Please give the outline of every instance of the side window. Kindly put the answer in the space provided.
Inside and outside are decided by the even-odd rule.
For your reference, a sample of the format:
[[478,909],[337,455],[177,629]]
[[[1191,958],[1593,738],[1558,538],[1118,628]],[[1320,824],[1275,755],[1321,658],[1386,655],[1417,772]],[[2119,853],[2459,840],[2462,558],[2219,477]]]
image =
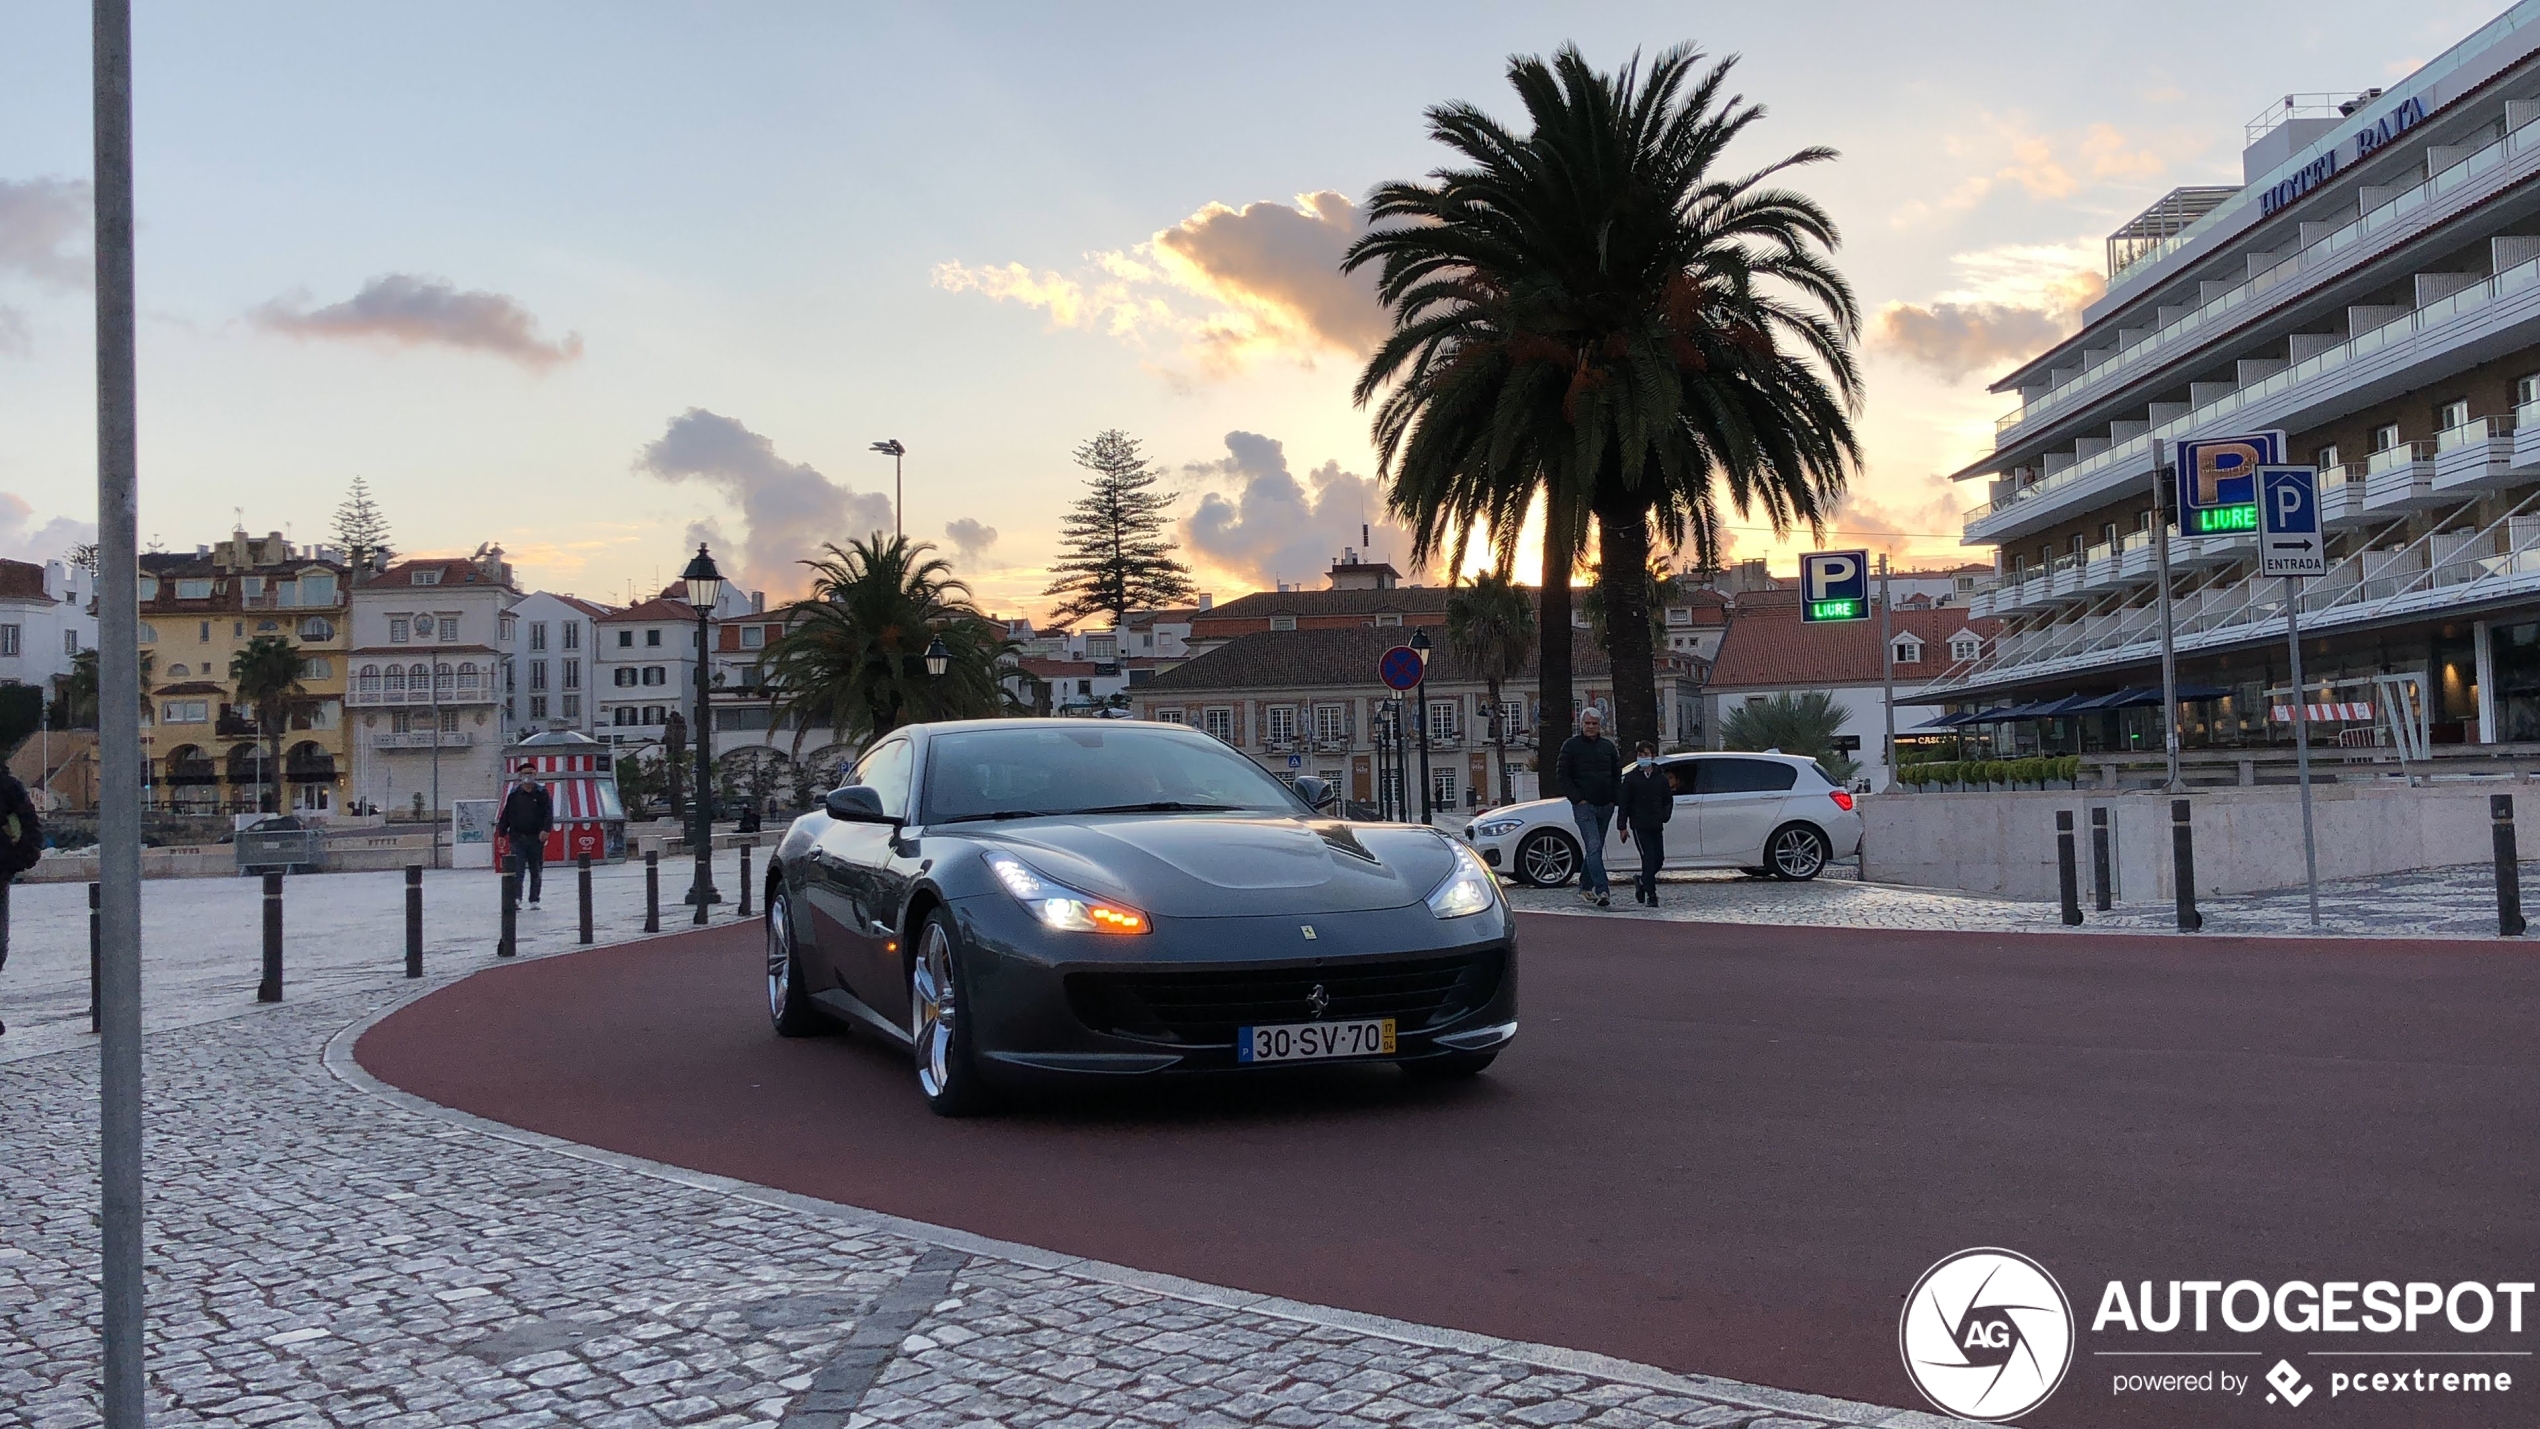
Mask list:
[[1731,794],[1786,791],[1795,787],[1797,770],[1793,765],[1769,760],[1728,758],[1700,761],[1697,792],[1704,794]]
[[907,816],[914,748],[908,739],[896,739],[887,741],[866,754],[857,764],[851,781],[872,787],[879,797],[884,813],[897,819]]
[[1668,779],[1674,796],[1682,797],[1697,793],[1698,770],[1704,761],[1681,761],[1662,765],[1661,769]]

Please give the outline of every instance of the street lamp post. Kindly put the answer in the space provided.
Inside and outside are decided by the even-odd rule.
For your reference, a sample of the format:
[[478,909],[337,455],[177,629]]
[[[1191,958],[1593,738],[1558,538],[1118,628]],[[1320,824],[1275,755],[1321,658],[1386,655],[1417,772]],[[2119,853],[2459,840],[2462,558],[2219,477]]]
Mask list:
[[930,678],[941,678],[947,671],[950,661],[950,651],[938,634],[930,642],[922,657]]
[[703,542],[683,572],[689,602],[697,613],[694,719],[695,787],[692,804],[695,863],[694,880],[686,901],[696,906],[695,923],[706,923],[708,906],[722,900],[715,888],[711,867],[711,754],[709,642],[710,618],[724,583]]
[[1415,687],[1416,711],[1415,718],[1418,726],[1420,794],[1419,803],[1424,824],[1433,824],[1432,791],[1429,758],[1429,724],[1426,714],[1425,675],[1433,650],[1433,643],[1423,627],[1415,631],[1408,645],[1418,657],[1421,665],[1421,678]]
[[903,512],[904,492],[901,469],[905,451],[904,445],[896,439],[886,439],[871,444],[869,450],[877,453],[891,455],[894,459],[895,486],[894,499],[894,536],[904,535],[904,517]]

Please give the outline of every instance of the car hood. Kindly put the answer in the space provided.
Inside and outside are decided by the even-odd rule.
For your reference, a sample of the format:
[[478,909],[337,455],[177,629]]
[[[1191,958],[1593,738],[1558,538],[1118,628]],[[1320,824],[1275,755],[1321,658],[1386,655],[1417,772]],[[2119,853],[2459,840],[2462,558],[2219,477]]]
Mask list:
[[1008,849],[1045,874],[1093,893],[1120,898],[1158,917],[1192,918],[1350,912],[1401,907],[1421,901],[1449,875],[1456,856],[1452,848],[1424,828],[1288,818],[1184,815],[1095,816],[1090,818],[1009,823],[979,843]]
[[1565,799],[1537,799],[1476,811],[1467,819],[1467,826],[1476,826],[1487,821],[1512,819],[1532,824],[1548,820],[1568,821],[1572,816],[1569,801]]

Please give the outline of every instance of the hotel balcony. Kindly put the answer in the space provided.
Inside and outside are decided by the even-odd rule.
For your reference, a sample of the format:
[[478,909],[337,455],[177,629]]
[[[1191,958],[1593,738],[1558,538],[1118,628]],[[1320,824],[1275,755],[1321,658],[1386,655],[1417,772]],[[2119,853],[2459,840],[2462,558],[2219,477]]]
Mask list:
[[2493,490],[2533,479],[2531,475],[2514,472],[2518,416],[2482,417],[2437,433],[2432,490],[2439,494]]
[[2434,443],[2410,442],[2374,454],[2367,460],[2363,509],[2370,515],[2393,515],[2443,504],[2448,498],[2433,491]]

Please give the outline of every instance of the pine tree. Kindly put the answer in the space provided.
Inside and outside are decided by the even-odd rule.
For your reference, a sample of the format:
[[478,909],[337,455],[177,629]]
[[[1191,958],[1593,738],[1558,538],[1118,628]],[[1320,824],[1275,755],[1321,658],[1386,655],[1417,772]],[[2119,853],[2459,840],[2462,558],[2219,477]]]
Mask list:
[[334,520],[336,542],[344,548],[349,563],[360,565],[365,557],[385,554],[389,548],[390,533],[386,517],[372,497],[364,477],[358,475],[353,478],[346,500],[338,506]]
[[1062,598],[1051,619],[1070,623],[1099,612],[1110,612],[1117,627],[1131,610],[1161,608],[1189,598],[1195,590],[1187,567],[1173,558],[1174,544],[1163,535],[1172,498],[1153,489],[1159,475],[1140,453],[1137,440],[1116,428],[1102,432],[1078,448],[1073,460],[1092,473],[1087,494],[1076,502],[1064,522],[1061,554],[1051,567],[1055,580],[1045,593]]

